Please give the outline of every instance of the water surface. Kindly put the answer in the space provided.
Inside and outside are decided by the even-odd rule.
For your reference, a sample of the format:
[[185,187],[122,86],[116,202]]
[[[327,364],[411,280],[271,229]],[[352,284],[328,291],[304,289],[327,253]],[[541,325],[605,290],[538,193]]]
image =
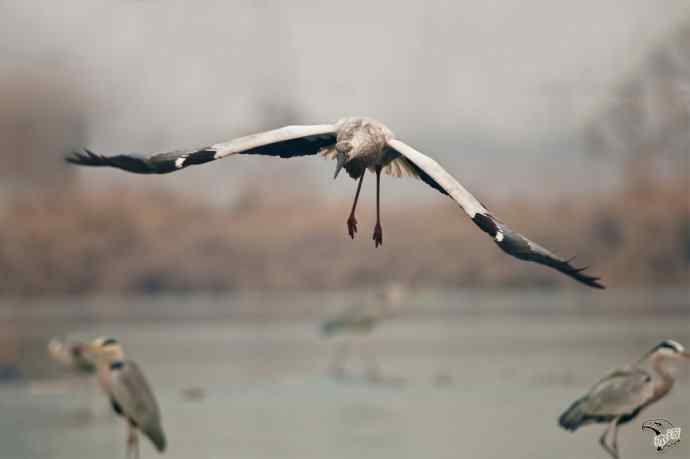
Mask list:
[[[351,303],[371,298],[369,292],[210,296],[138,299],[48,300],[29,303],[6,301],[0,307],[0,328],[6,354],[12,355],[25,378],[17,384],[0,384],[0,458],[124,458],[125,427],[112,414],[97,388],[63,373],[45,357],[45,341],[54,334],[88,337],[104,334],[120,337],[131,357],[141,363],[159,398],[170,443],[166,458],[423,458],[607,458],[596,442],[604,426],[587,427],[573,434],[560,430],[555,420],[563,409],[612,367],[631,362],[660,339],[673,338],[690,345],[689,309],[687,290],[621,292],[498,292],[426,290],[406,298],[399,317],[384,324],[356,345],[375,357],[381,366],[382,380],[368,381],[363,360],[355,353],[345,377],[338,380],[327,372],[329,359],[338,342],[323,340],[318,333],[318,322]],[[680,445],[663,453],[665,458],[684,458],[690,455],[690,385],[687,365],[680,367],[678,383],[671,395],[620,430],[620,450],[625,459],[654,457],[651,434],[639,431],[643,420],[663,416],[684,429]],[[142,440],[142,456],[157,456],[148,442]]]

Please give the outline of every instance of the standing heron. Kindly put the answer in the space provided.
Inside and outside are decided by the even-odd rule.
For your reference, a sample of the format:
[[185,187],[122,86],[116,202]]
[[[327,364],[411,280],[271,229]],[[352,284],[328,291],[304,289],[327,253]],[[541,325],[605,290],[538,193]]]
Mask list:
[[450,195],[480,229],[489,234],[503,251],[519,259],[543,264],[559,271],[590,287],[604,288],[598,278],[582,273],[586,268],[577,268],[571,264],[571,260],[560,257],[509,228],[484,207],[479,201],[435,161],[395,138],[392,132],[382,123],[369,118],[353,117],[343,119],[334,124],[297,126],[290,126],[240,138],[223,143],[192,149],[150,154],[122,154],[111,156],[102,156],[87,150],[76,152],[66,158],[67,162],[88,166],[108,166],[143,174],[159,174],[168,173],[237,154],[263,155],[286,158],[319,154],[337,160],[334,179],[343,167],[353,179],[358,180],[354,201],[347,222],[348,233],[353,239],[357,231],[356,208],[366,169],[376,174],[377,184],[376,202],[377,216],[373,237],[376,248],[383,243],[383,234],[380,215],[380,177],[382,172],[394,176],[410,176],[421,180],[444,195]]
[[[603,448],[615,459],[619,458],[617,440],[618,426],[632,420],[645,408],[664,397],[672,388],[675,381],[672,369],[668,367],[670,362],[683,358],[690,359],[690,353],[686,351],[683,346],[672,340],[663,340],[649,351],[634,365],[621,369],[615,370],[594,385],[590,391],[571,405],[560,417],[558,421],[560,426],[567,430],[574,431],[581,426],[593,423],[608,423],[608,427],[603,433],[599,441]],[[643,366],[650,366],[654,374],[643,368]],[[613,437],[608,444],[607,437]]]
[[[405,290],[400,284],[391,284],[376,294],[376,298],[363,303],[355,304],[345,309],[335,316],[321,323],[321,332],[324,337],[331,337],[337,335],[348,335],[348,339],[342,343],[337,348],[330,366],[335,375],[343,375],[345,371],[344,365],[352,344],[351,338],[355,336],[365,336],[369,334],[385,320],[395,317],[398,313],[397,309],[405,294]],[[377,379],[380,373],[378,365],[374,357],[370,355],[371,361],[368,370],[369,379]],[[364,360],[364,352],[361,356]]]
[[139,459],[139,450],[137,430],[142,431],[151,441],[159,452],[163,452],[166,447],[166,439],[161,423],[159,407],[149,384],[138,366],[134,361],[125,359],[122,347],[116,339],[103,337],[95,340],[89,345],[88,349],[95,357],[99,383],[109,398],[114,411],[125,419],[128,427],[127,448],[127,458],[131,457],[132,453]]
[[56,361],[60,363],[65,367],[79,374],[86,375],[91,375],[95,373],[96,369],[94,361],[89,358],[87,350],[88,344],[78,341],[64,341],[58,338],[53,338],[49,341],[48,348],[49,355]]

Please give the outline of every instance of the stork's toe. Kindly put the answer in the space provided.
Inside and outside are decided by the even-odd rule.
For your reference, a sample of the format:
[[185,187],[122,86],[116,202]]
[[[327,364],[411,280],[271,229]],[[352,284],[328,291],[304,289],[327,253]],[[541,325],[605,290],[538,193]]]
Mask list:
[[383,244],[382,227],[381,225],[377,223],[374,229],[374,231],[372,239],[373,239],[375,243],[375,247],[377,247]]
[[357,232],[357,221],[353,214],[348,218],[347,222],[348,228],[348,233],[351,238],[354,239],[355,235]]

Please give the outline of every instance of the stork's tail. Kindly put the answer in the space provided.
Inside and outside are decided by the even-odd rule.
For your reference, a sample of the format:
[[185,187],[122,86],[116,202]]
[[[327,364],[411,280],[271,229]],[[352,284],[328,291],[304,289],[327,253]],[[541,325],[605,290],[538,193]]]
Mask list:
[[587,417],[583,409],[583,403],[585,399],[581,398],[576,401],[559,417],[558,422],[561,427],[567,430],[574,431],[586,422]]

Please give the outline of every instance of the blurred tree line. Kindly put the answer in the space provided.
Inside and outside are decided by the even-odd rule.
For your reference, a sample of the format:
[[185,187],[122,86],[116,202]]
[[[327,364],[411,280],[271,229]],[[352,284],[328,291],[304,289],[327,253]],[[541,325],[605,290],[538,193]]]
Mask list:
[[84,144],[86,132],[86,123],[84,111],[85,101],[78,88],[74,87],[66,74],[46,65],[41,73],[18,70],[3,72],[0,77],[0,158],[0,191],[6,194],[43,188],[60,189],[71,186],[77,178],[77,172],[57,160],[71,149]]
[[675,32],[655,49],[633,74],[615,93],[611,103],[593,119],[586,131],[592,151],[603,154],[610,158],[621,162],[624,184],[630,190],[645,191],[663,176],[671,174],[688,176],[690,156],[690,22]]

